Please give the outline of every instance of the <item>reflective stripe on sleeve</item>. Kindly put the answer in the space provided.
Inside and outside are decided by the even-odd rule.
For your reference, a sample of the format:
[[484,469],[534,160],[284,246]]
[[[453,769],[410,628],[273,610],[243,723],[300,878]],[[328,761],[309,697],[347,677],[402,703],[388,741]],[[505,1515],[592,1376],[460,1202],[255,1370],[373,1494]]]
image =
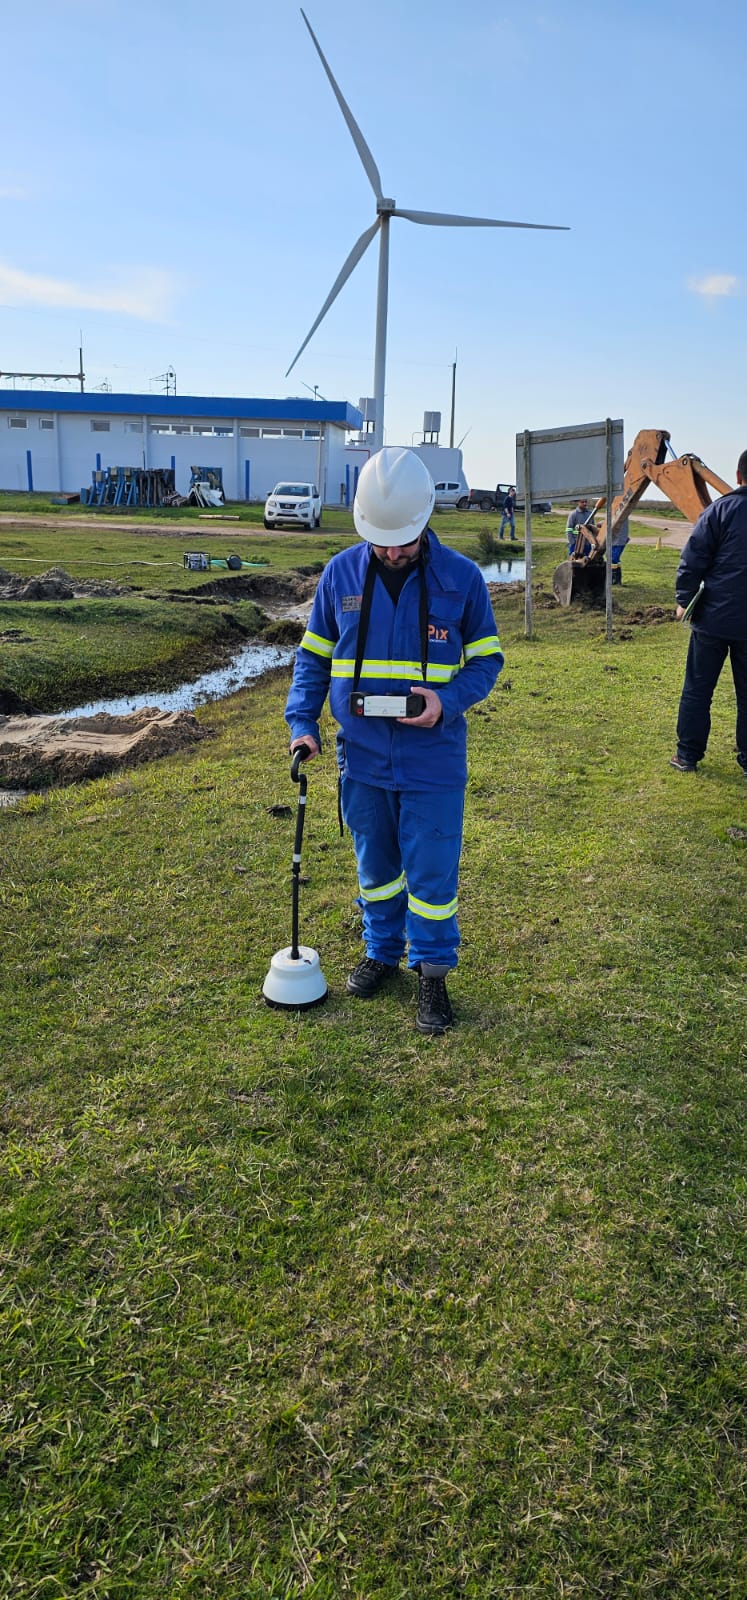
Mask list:
[[301,647],[308,650],[313,653],[328,659],[332,658],[334,647],[334,641],[329,640],[315,634],[308,630],[304,633],[301,643]]
[[464,651],[465,661],[480,656],[486,656],[502,652],[498,635],[490,635],[478,640],[476,640],[465,646]]
[[405,889],[406,885],[404,872],[397,879],[381,886],[365,888],[360,885],[360,893],[363,900],[371,902],[382,901],[394,897]]
[[415,914],[428,920],[445,920],[456,915],[458,904],[457,897],[444,905],[436,905],[425,902],[409,894],[408,899],[408,909]]

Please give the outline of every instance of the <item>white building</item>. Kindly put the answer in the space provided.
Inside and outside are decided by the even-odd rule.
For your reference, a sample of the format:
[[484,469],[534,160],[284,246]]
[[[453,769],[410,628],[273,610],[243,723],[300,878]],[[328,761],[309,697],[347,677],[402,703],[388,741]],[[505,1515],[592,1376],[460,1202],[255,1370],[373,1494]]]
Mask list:
[[107,467],[174,468],[178,492],[187,493],[193,466],[222,468],[225,498],[237,501],[264,500],[280,478],[317,482],[326,504],[350,503],[352,484],[346,438],[362,426],[362,413],[346,401],[331,402],[293,397],[283,400],[99,393],[74,393],[43,390],[0,390],[0,490],[76,493],[91,486],[93,472]]

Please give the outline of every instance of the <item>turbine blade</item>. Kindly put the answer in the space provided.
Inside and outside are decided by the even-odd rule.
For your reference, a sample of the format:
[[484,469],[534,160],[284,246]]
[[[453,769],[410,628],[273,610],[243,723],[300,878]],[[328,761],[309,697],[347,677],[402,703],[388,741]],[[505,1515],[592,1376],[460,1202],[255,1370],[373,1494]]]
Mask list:
[[367,143],[353,115],[338,86],[305,13],[301,7],[301,13],[328,78],[352,137],[378,202],[383,198],[382,185],[379,170]]
[[564,225],[549,225],[491,219],[404,209],[397,207],[394,214],[416,223],[432,225],[514,228],[548,231],[571,231]]
[[379,217],[376,221],[362,234],[352,249],[310,330],[286,372],[286,378],[293,368],[344,285],[372,241],[380,226]]

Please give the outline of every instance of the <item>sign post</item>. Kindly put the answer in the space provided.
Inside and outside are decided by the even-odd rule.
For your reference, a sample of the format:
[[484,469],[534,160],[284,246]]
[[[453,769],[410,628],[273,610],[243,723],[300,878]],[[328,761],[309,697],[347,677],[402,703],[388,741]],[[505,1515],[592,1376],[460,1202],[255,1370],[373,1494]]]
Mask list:
[[[531,469],[531,434],[526,429],[523,435],[523,472],[525,488],[525,637],[531,638],[533,626],[532,591],[532,522],[531,499],[532,492]],[[519,480],[517,474],[517,490]]]
[[608,418],[599,422],[532,432],[527,430],[516,435],[516,473],[517,493],[524,495],[526,530],[526,574],[525,637],[532,637],[531,557],[532,551],[531,520],[531,503],[533,498],[556,498],[572,501],[585,497],[606,498],[607,532],[605,559],[605,593],[608,640],[612,634],[611,567],[611,511],[613,495],[622,489],[624,470],[623,421]]

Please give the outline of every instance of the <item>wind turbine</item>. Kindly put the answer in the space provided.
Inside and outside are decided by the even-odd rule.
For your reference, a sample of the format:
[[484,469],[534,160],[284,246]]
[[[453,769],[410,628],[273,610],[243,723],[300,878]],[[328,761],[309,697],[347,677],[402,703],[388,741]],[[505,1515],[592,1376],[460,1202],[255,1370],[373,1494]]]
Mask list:
[[347,258],[316,319],[286,372],[287,377],[378,231],[379,235],[379,257],[374,368],[374,388],[375,410],[372,448],[374,452],[383,445],[383,429],[388,298],[389,236],[390,220],[394,215],[419,224],[448,226],[516,228],[547,231],[569,231],[566,227],[464,216],[399,208],[393,199],[384,196],[378,167],[359,127],[336,81],[305,13],[301,7],[301,13],[347,125],[376,198],[376,220],[359,238]]

